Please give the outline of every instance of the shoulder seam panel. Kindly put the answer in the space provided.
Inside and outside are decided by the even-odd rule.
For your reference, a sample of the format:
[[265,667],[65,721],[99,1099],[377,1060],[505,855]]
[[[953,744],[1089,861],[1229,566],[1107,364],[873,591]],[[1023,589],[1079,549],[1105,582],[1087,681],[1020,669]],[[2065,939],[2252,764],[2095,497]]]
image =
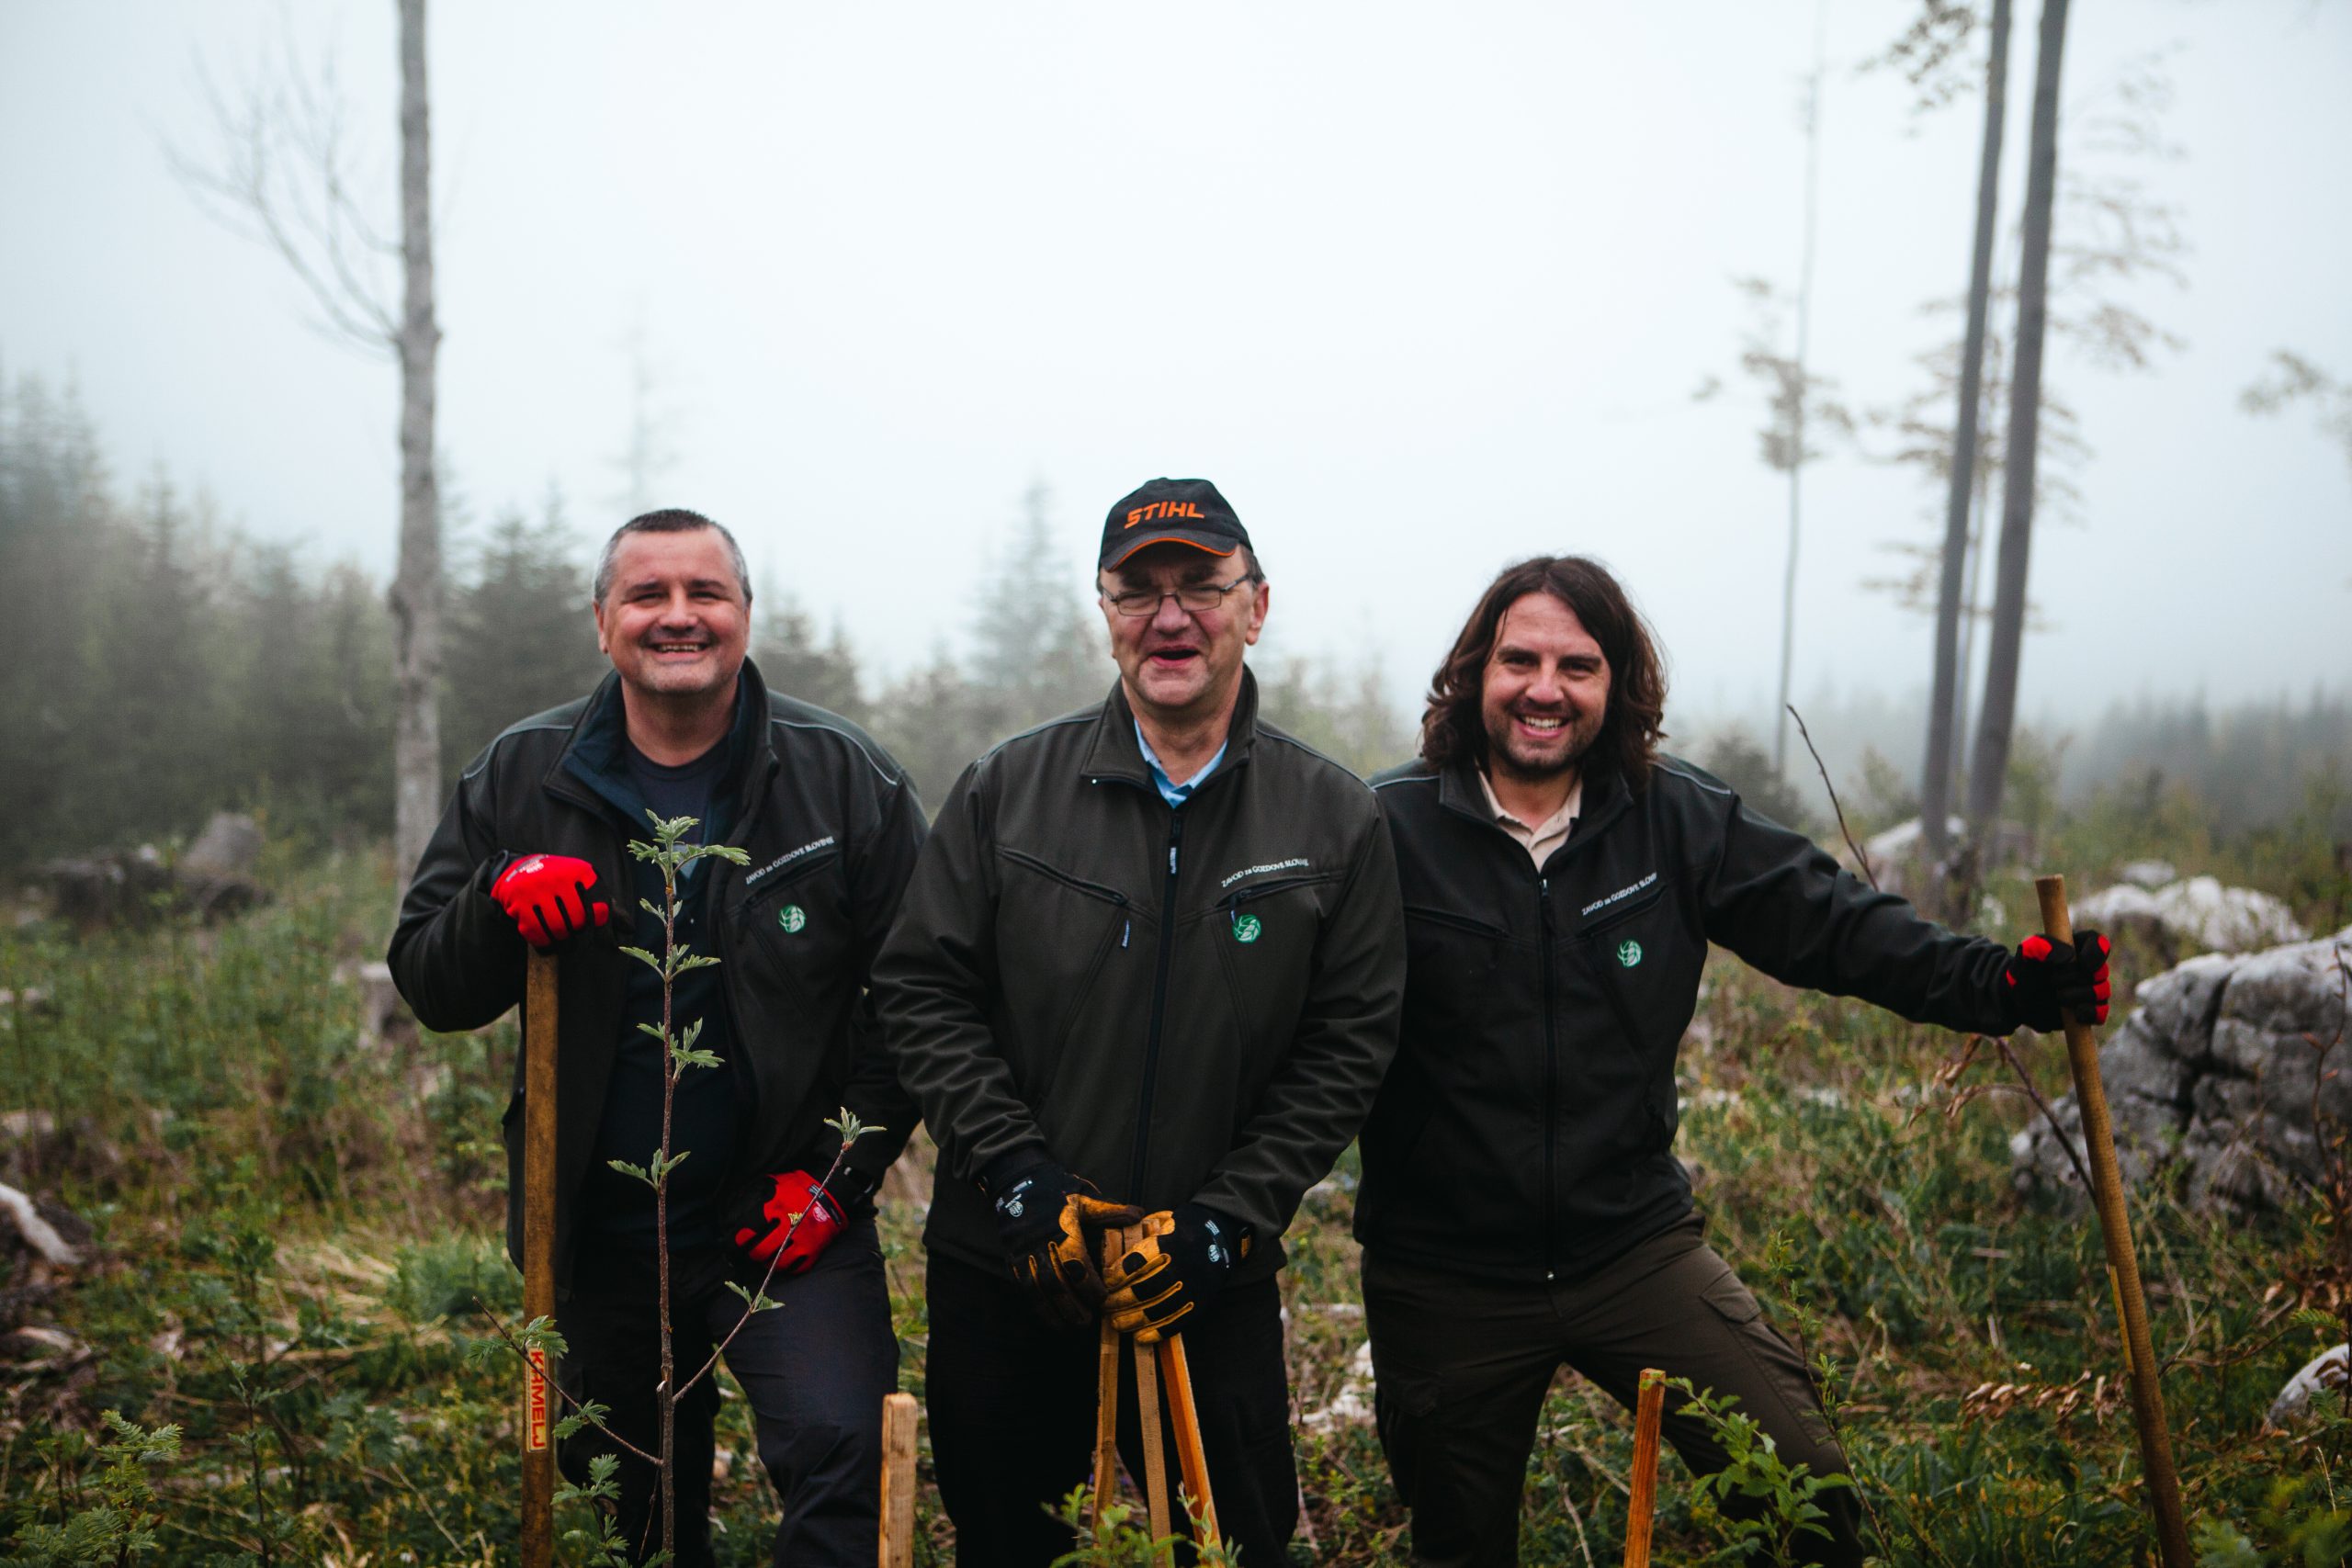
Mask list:
[[835,735],[853,746],[885,783],[895,786],[901,781],[883,766],[857,736],[839,726],[787,718],[771,715],[771,725],[791,728],[805,729]]

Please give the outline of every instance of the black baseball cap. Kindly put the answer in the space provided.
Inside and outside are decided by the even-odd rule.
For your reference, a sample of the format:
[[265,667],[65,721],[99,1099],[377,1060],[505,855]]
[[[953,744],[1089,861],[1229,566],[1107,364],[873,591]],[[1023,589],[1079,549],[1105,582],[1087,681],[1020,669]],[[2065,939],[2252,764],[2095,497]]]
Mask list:
[[1106,515],[1099,567],[1105,570],[1115,568],[1140,547],[1161,542],[1181,542],[1218,556],[1232,556],[1237,547],[1250,547],[1250,536],[1228,503],[1213,484],[1204,479],[1159,478],[1143,484],[1116,503]]

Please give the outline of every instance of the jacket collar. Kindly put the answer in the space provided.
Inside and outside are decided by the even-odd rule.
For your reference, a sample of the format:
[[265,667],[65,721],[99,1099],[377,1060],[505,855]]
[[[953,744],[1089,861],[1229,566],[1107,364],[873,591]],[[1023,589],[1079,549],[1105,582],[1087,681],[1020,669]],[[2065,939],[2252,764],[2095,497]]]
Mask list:
[[[588,779],[617,771],[625,726],[619,675],[610,671],[593,691],[542,782],[548,791],[593,809],[609,804],[607,796],[589,784]],[[778,765],[768,721],[771,709],[767,689],[755,663],[747,657],[740,672],[734,719],[727,743],[732,754],[724,786],[735,789],[734,828],[741,830]]]
[[[1136,741],[1136,723],[1122,682],[1114,684],[1096,719],[1090,743],[1080,764],[1081,775],[1091,780],[1117,779],[1152,789],[1148,768]],[[1236,705],[1227,728],[1225,755],[1208,783],[1246,763],[1255,740],[1258,689],[1254,675],[1245,664]]]
[[[1581,808],[1569,840],[1554,852],[1555,856],[1574,849],[1613,821],[1630,805],[1630,794],[1622,776],[1613,770],[1584,778]],[[1479,782],[1476,763],[1464,759],[1443,769],[1440,775],[1439,802],[1447,809],[1500,831]]]

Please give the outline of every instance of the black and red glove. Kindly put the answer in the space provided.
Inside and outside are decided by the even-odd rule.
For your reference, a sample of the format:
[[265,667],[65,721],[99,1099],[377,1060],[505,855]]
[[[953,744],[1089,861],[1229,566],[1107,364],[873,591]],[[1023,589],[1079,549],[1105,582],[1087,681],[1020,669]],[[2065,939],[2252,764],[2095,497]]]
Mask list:
[[2007,961],[2002,973],[2003,992],[2011,1016],[2018,1023],[2043,1032],[2062,1027],[2061,1009],[2071,1011],[2078,1022],[2102,1025],[2107,1019],[2111,990],[2108,959],[2111,948],[2108,939],[2095,930],[2075,931],[2072,944],[2056,942],[2041,934],[2028,936]]
[[793,1170],[775,1174],[746,1194],[733,1240],[755,1263],[765,1264],[774,1258],[775,1273],[789,1276],[805,1272],[846,1228],[842,1206],[806,1171]]
[[515,922],[524,939],[536,948],[548,949],[593,926],[605,926],[609,919],[608,906],[601,900],[592,901],[589,895],[598,880],[594,867],[583,859],[556,854],[530,854],[514,860],[496,876],[489,892]]

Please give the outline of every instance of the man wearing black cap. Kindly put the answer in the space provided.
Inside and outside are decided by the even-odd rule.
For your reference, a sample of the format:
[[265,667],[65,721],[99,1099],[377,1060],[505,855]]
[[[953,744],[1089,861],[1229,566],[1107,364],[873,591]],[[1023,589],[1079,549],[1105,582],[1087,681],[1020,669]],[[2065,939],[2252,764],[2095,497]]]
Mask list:
[[[1296,1516],[1278,1291],[1283,1235],[1301,1199],[1357,1131],[1395,1044],[1404,937],[1392,852],[1369,790],[1344,769],[1257,720],[1257,688],[1243,663],[1267,616],[1270,592],[1243,525],[1207,481],[1157,479],[1118,502],[1105,521],[1097,586],[1120,678],[1103,704],[1004,741],[968,768],[947,796],[874,976],[887,1038],[941,1148],[929,1226],[929,1409],[940,1488],[965,1563],[1046,1564],[1072,1546],[1045,1509],[1089,1479],[1100,1318],[1141,1343],[1185,1335],[1221,1533],[1257,1563],[1281,1562]],[[1096,1266],[1102,1228],[1141,1223],[1151,1237],[1104,1273]],[[1142,1473],[1133,1398],[1121,1404],[1129,1472]]]

